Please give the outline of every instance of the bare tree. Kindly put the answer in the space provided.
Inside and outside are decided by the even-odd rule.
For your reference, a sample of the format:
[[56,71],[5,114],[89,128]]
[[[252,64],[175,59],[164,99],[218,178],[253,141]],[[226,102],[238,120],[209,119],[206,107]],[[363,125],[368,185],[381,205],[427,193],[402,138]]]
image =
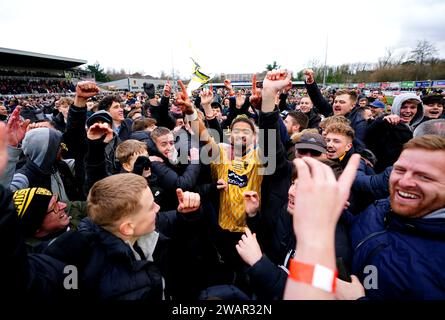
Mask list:
[[393,56],[394,52],[392,48],[387,47],[385,50],[386,51],[384,56],[378,59],[377,68],[381,68],[383,69],[390,68],[393,64]]
[[416,61],[418,64],[423,65],[425,61],[429,60],[428,59],[432,58],[436,55],[438,51],[436,47],[431,43],[426,40],[418,40],[417,43],[416,47],[411,51],[411,54],[410,58]]

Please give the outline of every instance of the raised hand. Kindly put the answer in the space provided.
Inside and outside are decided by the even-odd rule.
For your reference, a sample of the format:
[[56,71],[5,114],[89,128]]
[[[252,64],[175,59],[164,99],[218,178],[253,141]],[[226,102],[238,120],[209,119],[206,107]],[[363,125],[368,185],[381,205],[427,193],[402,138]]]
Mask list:
[[290,81],[291,81],[291,74],[289,73],[285,70],[273,70],[275,71],[270,71],[267,73],[265,78],[263,82],[263,91],[270,90],[274,92],[276,94],[278,91],[283,89],[288,86]]
[[262,97],[261,93],[261,89],[257,88],[256,86],[257,78],[255,73],[252,78],[252,94],[250,97],[250,102],[252,106],[256,109],[261,109]]
[[187,213],[195,211],[199,209],[200,205],[200,196],[198,193],[188,192],[189,191],[183,192],[183,190],[179,188],[177,189],[176,190],[177,196],[179,203],[177,210],[178,212],[183,213]]
[[256,234],[252,234],[249,228],[245,228],[245,234],[241,238],[236,246],[238,253],[245,263],[246,262],[249,266],[252,266],[262,258],[262,252],[256,238]]
[[229,92],[230,97],[235,95],[235,93],[231,84],[231,81],[229,79],[225,79],[224,82],[224,84],[226,88]]
[[203,107],[211,105],[211,104],[213,101],[214,96],[213,93],[213,87],[211,84],[210,87],[211,88],[202,90],[200,94],[201,99],[201,103]]
[[101,138],[105,135],[104,143],[109,143],[113,138],[113,130],[110,128],[108,123],[96,123],[89,127],[89,128],[87,132],[87,138],[90,140],[96,140]]
[[23,139],[27,131],[28,126],[30,123],[29,119],[25,121],[21,120],[20,116],[21,106],[17,106],[12,113],[10,117],[6,126],[7,134],[8,145],[13,147],[17,147],[18,145]]
[[258,212],[260,203],[259,202],[259,197],[257,192],[253,191],[245,191],[243,194],[244,204],[246,213],[251,217],[255,215]]
[[293,160],[298,172],[298,182],[295,193],[297,196],[294,205],[292,209],[294,230],[299,242],[307,242],[313,239],[333,240],[336,224],[348,198],[352,183],[354,180],[361,156],[355,153],[350,159],[345,169],[340,177],[337,181],[331,168],[317,160],[307,157]]
[[245,97],[242,93],[238,91],[236,94],[236,108],[239,109],[242,107],[245,101]]
[[33,129],[42,128],[53,128],[55,127],[48,122],[44,121],[45,122],[30,123],[27,127],[26,132],[27,132]]
[[305,80],[307,84],[311,84],[314,83],[315,79],[314,81],[314,71],[311,69],[305,69],[304,72]]
[[172,88],[170,83],[167,79],[166,85],[165,83],[163,90],[163,95],[168,98],[168,96],[169,98],[172,90]]
[[273,71],[269,71],[266,75],[265,79],[263,81],[262,100],[262,104],[261,108],[263,112],[272,112],[275,107],[275,101],[278,91],[288,86],[291,81],[291,75],[285,70],[275,70]]
[[181,92],[177,92],[176,97],[176,103],[181,109],[184,113],[190,115],[194,113],[194,108],[187,93],[186,88],[182,81],[178,79],[178,83],[181,89]]
[[0,176],[2,175],[8,161],[7,144],[7,130],[5,124],[2,122],[0,122]]
[[283,88],[282,92],[284,93],[288,93],[291,89],[292,87],[292,83],[290,80],[288,84],[285,88]]
[[95,83],[90,81],[82,81],[77,83],[76,90],[76,95],[74,100],[74,104],[78,107],[85,107],[86,105],[86,101],[87,99],[96,95],[99,93],[99,89]]

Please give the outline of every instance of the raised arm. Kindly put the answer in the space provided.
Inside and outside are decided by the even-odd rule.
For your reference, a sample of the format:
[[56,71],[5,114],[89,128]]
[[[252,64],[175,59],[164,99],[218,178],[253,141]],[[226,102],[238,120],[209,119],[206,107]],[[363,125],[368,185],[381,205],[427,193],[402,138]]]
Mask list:
[[162,126],[166,127],[172,131],[175,126],[175,122],[169,114],[169,110],[171,90],[172,90],[171,85],[169,81],[167,81],[163,89],[163,94],[161,98],[161,102],[157,108],[159,108],[159,119],[158,126]]
[[309,96],[314,105],[317,109],[319,113],[323,114],[326,117],[332,115],[333,111],[332,107],[329,103],[323,96],[318,86],[315,82],[314,77],[314,71],[311,69],[304,69],[305,81],[305,85]]
[[107,175],[106,165],[105,158],[105,148],[108,143],[113,139],[113,131],[107,123],[95,123],[89,128],[87,133],[88,141],[88,151],[86,157],[87,193],[94,183],[106,177]]
[[[21,153],[20,143],[21,143],[27,131],[28,126],[30,122],[30,119],[23,121],[20,119],[20,115],[21,107],[17,106],[11,115],[6,126],[3,130],[4,130],[4,135],[2,138],[0,143],[7,146],[7,152],[6,156],[1,156],[0,162],[6,162],[6,169],[3,174],[0,174],[0,184],[7,188],[9,187],[13,178],[17,162]],[[24,189],[28,186],[23,185]],[[17,183],[17,189],[19,186]]]
[[[275,98],[278,91],[288,86],[290,79],[290,75],[284,70],[279,70],[268,72],[263,82],[262,99],[261,110],[259,120],[259,125],[260,129],[267,130],[272,129],[273,131],[268,131],[260,135],[260,146],[262,146],[262,152],[261,156],[264,157],[263,162],[271,157],[269,147],[275,147],[275,166],[271,166],[271,162],[269,160],[266,169],[266,174],[270,175],[276,172],[280,169],[287,163],[285,150],[280,137],[279,111],[275,107]],[[269,142],[270,135],[271,132],[275,132],[275,140],[271,143]],[[257,95],[256,85],[253,83],[252,93],[253,91],[253,96]]]
[[66,130],[63,134],[63,141],[67,146],[69,154],[68,157],[75,159],[74,165],[75,167],[75,177],[79,184],[83,186],[85,182],[85,163],[84,159],[88,149],[86,132],[85,127],[87,115],[87,107],[86,105],[87,99],[99,94],[99,89],[94,82],[86,81],[77,83],[74,103],[69,107]]
[[[199,119],[198,114],[196,110],[190,100],[187,94],[186,88],[180,79],[178,83],[182,91],[177,93],[177,103],[186,115],[186,120],[191,122],[191,127],[199,132],[199,139],[205,144],[210,144],[211,150],[212,150],[218,153],[211,156],[216,157],[219,155],[219,150],[218,146],[208,131],[202,119]],[[211,103],[213,100],[213,91],[205,89],[201,95],[201,104],[204,109],[205,115],[213,116],[213,111],[211,107]]]
[[344,171],[337,181],[330,167],[314,159],[305,157],[301,159],[295,159],[294,162],[298,172],[298,183],[294,192],[296,201],[290,212],[293,217],[293,225],[297,240],[295,256],[290,262],[290,272],[283,298],[289,300],[302,299],[312,300],[317,299],[334,299],[336,278],[335,233],[337,222],[349,196],[351,186],[356,174],[360,159],[359,155],[355,154],[350,159]]

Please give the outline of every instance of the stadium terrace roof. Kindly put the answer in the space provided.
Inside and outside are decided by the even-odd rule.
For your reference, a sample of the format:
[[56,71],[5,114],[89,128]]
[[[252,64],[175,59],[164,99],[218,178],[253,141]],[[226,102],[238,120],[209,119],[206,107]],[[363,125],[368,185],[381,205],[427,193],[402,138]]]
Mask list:
[[11,67],[33,68],[42,69],[50,69],[59,70],[70,69],[87,63],[87,60],[76,59],[63,57],[44,54],[5,48],[0,47],[0,66]]

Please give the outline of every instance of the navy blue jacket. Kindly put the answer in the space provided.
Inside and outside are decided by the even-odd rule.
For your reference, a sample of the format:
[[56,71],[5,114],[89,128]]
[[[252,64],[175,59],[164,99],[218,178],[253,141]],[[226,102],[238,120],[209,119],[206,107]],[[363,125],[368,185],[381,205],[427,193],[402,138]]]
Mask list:
[[350,236],[352,245],[354,249],[352,269],[353,274],[357,275],[362,283],[368,274],[363,273],[365,266],[372,265],[376,267],[378,272],[378,288],[366,290],[366,297],[373,299],[445,299],[445,277],[443,273],[445,266],[445,219],[438,218],[424,219],[412,219],[402,217],[392,213],[389,199],[383,199],[376,202],[359,215],[354,217],[347,214],[350,224]]
[[121,141],[129,140],[132,133],[132,128],[133,120],[132,120],[128,118],[122,122],[120,127],[118,136],[120,140]]

